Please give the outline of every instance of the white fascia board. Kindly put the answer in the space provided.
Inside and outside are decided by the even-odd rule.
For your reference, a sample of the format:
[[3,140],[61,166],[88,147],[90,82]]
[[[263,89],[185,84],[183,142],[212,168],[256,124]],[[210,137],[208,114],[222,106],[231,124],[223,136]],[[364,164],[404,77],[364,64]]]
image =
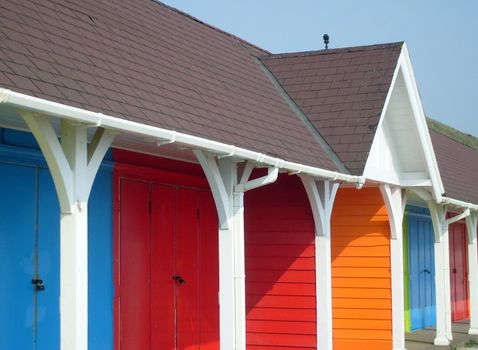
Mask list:
[[447,197],[442,197],[442,199],[441,204],[445,204],[460,208],[469,209],[472,211],[474,211],[478,212],[478,205],[471,203],[458,200]]
[[[384,148],[383,140],[377,137],[377,133],[382,129],[386,114],[389,107],[391,97],[397,80],[398,74],[402,74],[404,79],[417,129],[423,149],[430,178],[432,192],[436,201],[441,202],[444,187],[440,175],[425,116],[418,91],[407,47],[404,43],[395,68],[394,74],[387,95],[377,128],[377,132],[373,141],[370,154],[376,149]],[[400,174],[388,172],[388,173],[381,172],[372,165],[369,158],[367,161],[364,172],[364,178],[374,180],[404,187],[408,185],[407,181],[400,183]],[[423,178],[421,181],[426,187],[430,187],[428,182],[424,182]]]
[[410,99],[422,145],[424,145],[424,152],[430,176],[433,186],[433,191],[435,195],[435,199],[439,202],[441,201],[442,195],[445,191],[444,186],[442,182],[438,165],[432,143],[426,119],[420,97],[415,77],[408,50],[407,45],[404,43],[399,59],[399,65],[402,69],[405,82]]
[[232,145],[214,141],[199,137],[161,128],[151,126],[74,107],[19,93],[6,89],[0,88],[0,104],[6,104],[18,109],[24,109],[38,113],[74,121],[95,126],[99,126],[125,133],[133,134],[155,138],[160,142],[167,141],[180,143],[194,149],[198,149],[251,161],[285,170],[292,173],[304,173],[315,177],[356,184],[361,187],[365,181],[364,176],[354,176],[288,161]]

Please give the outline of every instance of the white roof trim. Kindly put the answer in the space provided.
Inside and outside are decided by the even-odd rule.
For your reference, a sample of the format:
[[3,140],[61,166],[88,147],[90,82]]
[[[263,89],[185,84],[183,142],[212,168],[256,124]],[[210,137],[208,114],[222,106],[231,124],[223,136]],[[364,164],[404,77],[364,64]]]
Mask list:
[[161,142],[176,142],[194,149],[199,149],[223,155],[251,161],[267,166],[272,166],[293,173],[305,173],[314,177],[328,179],[334,181],[354,183],[358,189],[363,186],[365,179],[361,176],[354,176],[288,161],[261,153],[249,150],[232,145],[214,141],[200,137],[135,122],[62,104],[1,88],[0,89],[0,105],[5,104],[18,109],[26,109],[37,113],[71,120],[94,126],[99,126],[127,134],[154,138]]
[[[389,108],[390,102],[399,74],[402,74],[409,101],[419,138],[419,143],[422,147],[427,169],[430,178],[425,178],[412,182],[408,180],[399,184],[403,187],[412,186],[422,186],[431,189],[434,198],[437,202],[441,202],[444,191],[444,187],[440,175],[426,120],[413,71],[406,44],[403,45],[386,98],[372,146],[370,154],[374,151],[374,145],[376,149],[380,141],[377,136],[378,132],[383,129],[383,125],[386,113]],[[389,182],[398,185],[399,173],[389,169],[388,172],[384,172],[384,177],[377,181]],[[364,176],[369,179],[377,180],[374,176],[378,170],[373,168],[373,166],[370,162],[370,155],[364,170]]]

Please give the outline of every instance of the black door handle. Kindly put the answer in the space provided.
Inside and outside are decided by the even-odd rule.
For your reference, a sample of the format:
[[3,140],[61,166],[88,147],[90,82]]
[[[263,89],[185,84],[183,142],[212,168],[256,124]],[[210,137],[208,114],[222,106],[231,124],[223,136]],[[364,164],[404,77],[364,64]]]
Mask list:
[[430,274],[430,271],[427,269],[426,269],[422,272],[426,272],[424,273]]
[[457,272],[457,269],[455,268],[453,268],[452,272],[455,273]]
[[32,284],[34,284],[34,287],[36,291],[44,291],[45,289],[45,285],[43,284],[43,280],[39,279],[32,279]]
[[180,276],[173,276],[173,280],[174,280],[179,284],[181,285],[185,283],[185,280]]

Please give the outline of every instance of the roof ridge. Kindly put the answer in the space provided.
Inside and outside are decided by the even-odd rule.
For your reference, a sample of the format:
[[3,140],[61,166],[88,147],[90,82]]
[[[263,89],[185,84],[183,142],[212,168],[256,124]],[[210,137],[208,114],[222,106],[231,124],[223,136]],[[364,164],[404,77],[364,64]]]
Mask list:
[[291,57],[302,57],[318,55],[324,55],[340,53],[349,52],[353,52],[374,50],[401,46],[404,44],[404,41],[400,41],[398,42],[388,43],[376,44],[357,46],[345,47],[343,48],[325,49],[296,52],[282,53],[274,54],[270,54],[262,57],[262,59],[273,59]]
[[431,118],[427,116],[427,123],[429,128],[436,133],[441,135],[455,142],[467,147],[476,152],[478,152],[478,137],[471,134],[468,134],[460,130]]
[[166,4],[159,0],[149,0],[155,3],[168,9],[169,10],[200,24],[220,33],[230,37],[238,42],[241,42],[266,54],[266,55],[271,54],[269,51],[249,42],[246,40],[239,37],[238,36],[228,32],[213,25],[205,22],[194,16],[176,8],[167,4]]

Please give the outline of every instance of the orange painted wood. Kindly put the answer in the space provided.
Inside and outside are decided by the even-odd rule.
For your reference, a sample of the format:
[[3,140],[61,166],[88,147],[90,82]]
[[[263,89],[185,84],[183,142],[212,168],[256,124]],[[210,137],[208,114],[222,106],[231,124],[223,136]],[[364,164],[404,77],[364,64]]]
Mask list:
[[390,257],[389,226],[387,213],[379,190],[375,188],[365,188],[359,191],[352,189],[339,189],[332,215],[332,232],[331,245],[332,263],[333,333],[335,350],[362,349],[392,349],[392,343]]
[[358,340],[345,340],[339,339],[341,340],[334,340],[333,345],[334,343],[334,349],[343,349],[366,350],[388,350],[392,349],[392,341],[374,340],[364,340],[366,341]]
[[314,223],[306,194],[298,177],[281,174],[276,183],[245,193],[245,235],[246,275],[247,349],[285,349],[316,349],[316,320]]

